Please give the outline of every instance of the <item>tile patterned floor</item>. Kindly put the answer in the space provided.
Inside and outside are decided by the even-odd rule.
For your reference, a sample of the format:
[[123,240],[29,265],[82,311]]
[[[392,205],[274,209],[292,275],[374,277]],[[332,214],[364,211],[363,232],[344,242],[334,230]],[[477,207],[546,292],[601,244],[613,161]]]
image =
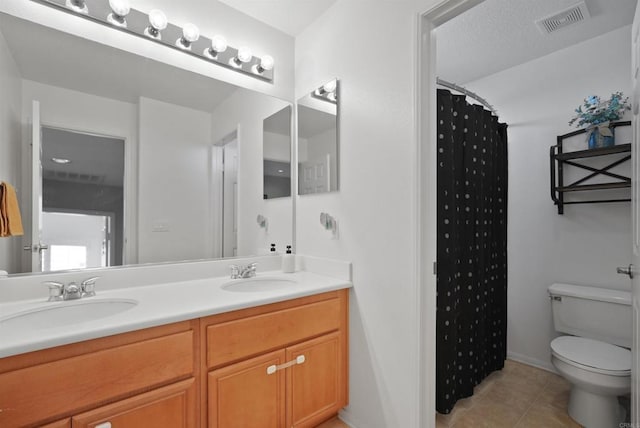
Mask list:
[[542,428],[556,428],[573,427],[581,427],[569,417],[566,410],[571,386],[561,377],[549,372],[509,360],[507,360],[503,370],[493,373],[477,386],[472,397],[460,400],[449,415],[436,414],[436,428]]
[[[580,426],[569,417],[566,411],[569,397],[570,385],[562,377],[546,371],[507,359],[504,370],[492,374],[477,386],[472,397],[458,401],[453,411],[447,415],[436,414],[436,428],[580,428]],[[324,423],[316,428],[349,428],[346,424],[336,418]]]

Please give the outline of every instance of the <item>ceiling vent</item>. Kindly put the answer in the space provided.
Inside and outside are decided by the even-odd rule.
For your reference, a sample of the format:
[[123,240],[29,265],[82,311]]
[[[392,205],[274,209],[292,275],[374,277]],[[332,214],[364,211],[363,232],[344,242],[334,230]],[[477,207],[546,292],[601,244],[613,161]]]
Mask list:
[[590,14],[584,1],[582,1],[567,9],[555,14],[536,21],[536,23],[543,34],[550,34],[559,30],[586,20],[590,18]]
[[45,179],[58,181],[71,182],[86,184],[103,184],[106,180],[106,176],[102,175],[88,174],[82,173],[61,171],[57,171],[45,169],[43,172],[43,178]]

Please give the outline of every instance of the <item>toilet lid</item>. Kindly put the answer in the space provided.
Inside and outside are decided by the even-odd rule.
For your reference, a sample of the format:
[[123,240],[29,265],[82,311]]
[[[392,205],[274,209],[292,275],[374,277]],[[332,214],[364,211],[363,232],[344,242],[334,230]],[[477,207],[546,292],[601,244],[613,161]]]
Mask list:
[[579,364],[599,370],[614,371],[618,372],[631,370],[631,351],[621,347],[595,340],[586,338],[571,336],[562,336],[555,339],[551,342],[552,351],[559,356]]

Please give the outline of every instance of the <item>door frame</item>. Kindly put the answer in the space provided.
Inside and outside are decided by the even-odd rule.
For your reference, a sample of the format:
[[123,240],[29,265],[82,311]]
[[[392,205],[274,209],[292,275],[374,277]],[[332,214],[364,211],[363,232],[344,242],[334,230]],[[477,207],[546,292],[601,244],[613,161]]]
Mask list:
[[419,427],[434,427],[436,412],[435,407],[436,391],[435,382],[436,360],[436,309],[437,295],[435,271],[436,267],[437,219],[436,205],[437,195],[436,163],[437,159],[437,142],[436,135],[437,121],[436,98],[436,28],[485,0],[441,0],[434,6],[419,14],[417,26],[417,41],[415,87],[416,87],[415,110],[416,135],[414,153],[416,176],[414,187],[414,196],[416,203],[415,229],[416,233],[414,268],[414,274],[417,282],[416,297],[418,320],[419,367],[418,372],[419,378],[417,396],[419,401],[417,418]]
[[[223,253],[224,217],[224,191],[223,187],[224,183],[224,163],[223,154],[224,146],[236,140],[238,147],[238,161],[240,157],[240,126],[238,123],[235,129],[226,135],[221,139],[211,144],[210,149],[210,175],[209,179],[210,187],[210,207],[209,207],[211,222],[210,243],[208,251],[212,258],[222,258]],[[238,221],[236,209],[236,222]]]

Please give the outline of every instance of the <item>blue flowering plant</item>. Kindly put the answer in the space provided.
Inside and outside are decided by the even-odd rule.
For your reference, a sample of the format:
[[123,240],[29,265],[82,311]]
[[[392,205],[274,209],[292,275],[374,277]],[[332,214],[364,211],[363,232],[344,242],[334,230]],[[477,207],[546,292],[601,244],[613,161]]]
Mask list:
[[625,98],[622,92],[614,92],[609,100],[602,101],[599,96],[592,95],[584,99],[584,103],[575,110],[576,116],[568,122],[570,126],[577,122],[577,127],[581,127],[585,125],[589,127],[597,126],[602,129],[605,123],[608,127],[608,122],[619,119],[624,116],[625,112],[631,109],[628,96]]

